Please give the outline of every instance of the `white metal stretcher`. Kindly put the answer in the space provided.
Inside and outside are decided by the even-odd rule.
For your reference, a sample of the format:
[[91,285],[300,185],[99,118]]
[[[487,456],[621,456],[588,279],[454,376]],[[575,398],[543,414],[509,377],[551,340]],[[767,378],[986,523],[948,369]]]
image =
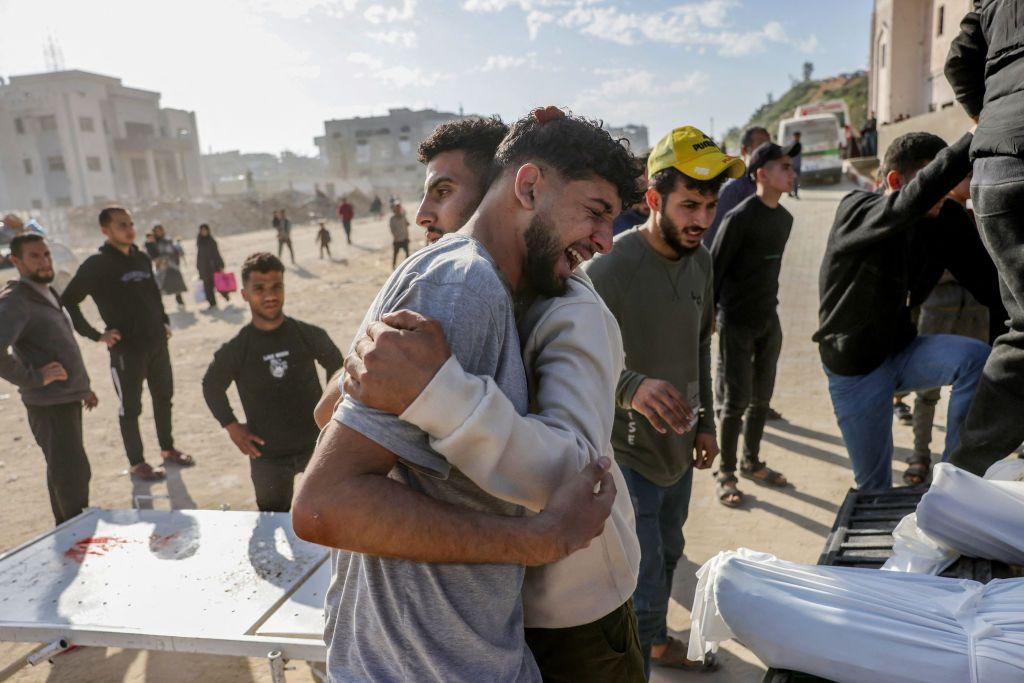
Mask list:
[[32,665],[72,646],[94,646],[268,658],[275,683],[283,680],[286,660],[325,661],[326,649],[322,639],[324,618],[323,603],[330,576],[329,550],[300,540],[293,533],[289,514],[200,510],[90,510],[0,556],[0,641],[43,643],[23,661]]

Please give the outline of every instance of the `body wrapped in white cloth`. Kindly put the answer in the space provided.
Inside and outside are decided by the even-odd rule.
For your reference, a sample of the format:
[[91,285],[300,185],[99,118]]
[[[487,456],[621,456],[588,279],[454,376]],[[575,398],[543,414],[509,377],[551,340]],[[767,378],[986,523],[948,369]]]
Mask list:
[[997,580],[985,585],[973,581],[866,569],[793,564],[763,553],[743,549],[720,553],[698,570],[688,657],[697,659],[726,639],[736,638],[770,666],[821,676],[841,683],[871,681],[894,683],[1019,683],[1024,680],[1024,579]]
[[894,531],[894,555],[882,568],[888,570],[937,574],[962,555],[1024,566],[1024,460],[1011,459],[995,463],[982,478],[946,463],[935,464],[932,485],[919,502],[916,512],[904,518]]

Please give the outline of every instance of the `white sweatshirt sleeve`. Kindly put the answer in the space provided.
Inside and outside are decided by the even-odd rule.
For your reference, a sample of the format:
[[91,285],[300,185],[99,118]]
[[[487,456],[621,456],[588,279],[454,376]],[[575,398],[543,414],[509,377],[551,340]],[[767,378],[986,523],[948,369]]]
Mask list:
[[555,299],[535,325],[523,349],[529,373],[534,381],[532,414],[521,416],[491,378],[467,374],[453,357],[448,360],[421,394],[400,417],[430,434],[432,447],[489,494],[539,512],[557,487],[595,458],[610,451],[615,387],[623,364],[621,340],[615,320],[595,296]]

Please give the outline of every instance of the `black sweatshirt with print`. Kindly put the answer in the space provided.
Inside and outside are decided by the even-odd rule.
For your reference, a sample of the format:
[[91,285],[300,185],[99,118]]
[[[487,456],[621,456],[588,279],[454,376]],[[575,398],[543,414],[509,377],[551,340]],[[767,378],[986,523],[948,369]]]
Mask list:
[[78,333],[97,342],[101,335],[84,317],[78,305],[87,297],[92,296],[107,330],[116,329],[121,333],[121,344],[133,348],[145,348],[157,344],[166,344],[166,326],[169,321],[164,309],[160,291],[154,278],[151,260],[146,254],[133,245],[126,254],[108,244],[103,244],[98,252],[84,261],[62,294],[61,298]]
[[342,366],[342,354],[323,329],[291,318],[287,318],[273,331],[263,331],[249,324],[217,351],[203,379],[204,397],[214,417],[223,427],[237,421],[227,395],[227,389],[233,381],[240,397],[248,429],[266,442],[259,448],[263,456],[290,455],[312,449],[319,433],[312,414],[323,392],[314,363],[318,363],[324,368],[328,379]]

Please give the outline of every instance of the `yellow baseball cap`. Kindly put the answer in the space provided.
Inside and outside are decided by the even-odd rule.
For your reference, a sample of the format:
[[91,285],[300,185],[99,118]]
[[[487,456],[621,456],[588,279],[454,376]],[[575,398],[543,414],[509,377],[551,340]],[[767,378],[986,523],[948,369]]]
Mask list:
[[709,180],[725,173],[731,178],[741,177],[745,171],[745,165],[742,159],[724,154],[715,142],[703,132],[692,126],[685,126],[676,128],[659,140],[651,151],[648,161],[648,175],[652,176],[659,171],[669,168],[674,168],[687,176],[696,180]]

